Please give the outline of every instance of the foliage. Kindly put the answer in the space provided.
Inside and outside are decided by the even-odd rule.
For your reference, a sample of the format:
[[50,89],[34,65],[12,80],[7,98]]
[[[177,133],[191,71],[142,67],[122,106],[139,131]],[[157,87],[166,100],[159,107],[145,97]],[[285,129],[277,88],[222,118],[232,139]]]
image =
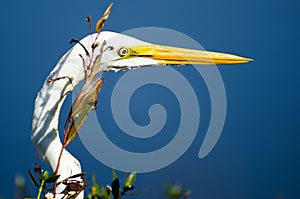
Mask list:
[[189,190],[185,190],[181,185],[168,183],[164,185],[164,190],[165,194],[168,199],[188,199],[191,193],[191,191]]
[[[54,194],[52,193],[53,189],[50,185],[56,182],[57,184],[65,184],[65,189],[60,193],[65,195],[63,198],[67,199],[76,198],[83,189],[87,187],[85,175],[85,173],[82,173],[71,176],[59,182],[57,182],[59,176],[54,173],[50,174],[47,170],[44,171],[41,166],[35,165],[33,174],[29,169],[29,175],[32,182],[38,189],[38,194],[36,199],[42,199],[40,198],[48,199],[53,198]],[[136,176],[135,172],[130,173],[127,178],[123,183],[123,187],[121,188],[120,181],[117,176],[115,170],[113,170],[112,175],[113,180],[111,185],[106,185],[106,187],[102,186],[100,187],[94,175],[92,177],[93,186],[91,187],[90,192],[87,197],[87,199],[120,199],[124,196],[130,191],[134,190],[134,183]],[[30,199],[29,197],[25,199]]]
[[98,184],[95,176],[93,176],[93,185],[91,189],[91,193],[89,194],[88,195],[87,199],[112,199],[110,198],[117,199],[121,199],[123,195],[124,196],[130,191],[134,189],[134,185],[133,184],[135,180],[136,176],[136,173],[134,172],[131,173],[127,178],[123,184],[124,185],[122,189],[120,183],[120,182],[116,174],[115,170],[113,170],[113,180],[111,184],[112,185],[107,185],[105,188],[104,186],[100,187],[99,186]]
[[44,191],[47,190],[52,190],[52,189],[47,187],[47,184],[51,184],[55,182],[59,177],[60,176],[54,173],[50,175],[48,171],[43,171],[41,167],[42,166],[39,166],[35,165],[34,170],[35,174],[36,172],[37,178],[38,179],[37,181],[33,174],[30,170],[28,170],[30,178],[33,184],[37,187],[38,187],[38,192],[37,199],[40,199],[42,193],[45,195]]

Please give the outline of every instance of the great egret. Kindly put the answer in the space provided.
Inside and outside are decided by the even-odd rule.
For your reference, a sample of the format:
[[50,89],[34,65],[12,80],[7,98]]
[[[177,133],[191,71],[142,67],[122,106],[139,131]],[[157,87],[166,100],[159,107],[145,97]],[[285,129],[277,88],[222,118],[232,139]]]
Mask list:
[[[61,58],[46,80],[36,99],[32,125],[32,140],[36,149],[41,157],[55,170],[62,145],[58,131],[58,120],[61,107],[66,96],[85,76],[85,70],[83,66],[83,61],[90,62],[94,60],[82,58],[83,57],[78,55],[85,55],[87,51],[91,52],[94,47],[95,54],[94,59],[100,54],[100,46],[96,47],[91,45],[96,42],[93,40],[97,37],[97,33],[85,37],[81,40]],[[250,62],[251,59],[229,54],[171,47],[151,44],[122,34],[106,31],[102,31],[99,36],[96,43],[102,44],[105,40],[106,44],[104,47],[100,64],[97,68],[98,72],[125,70],[153,66],[199,64],[237,64]],[[59,169],[60,179],[64,179],[70,176],[81,172],[81,167],[79,161],[64,149],[62,155]],[[49,83],[48,79],[55,79],[61,77],[70,77]],[[58,193],[63,190],[62,185],[56,188]],[[61,198],[63,194],[57,194],[56,197]],[[77,197],[82,198],[83,192]],[[71,78],[72,84],[69,83]]]

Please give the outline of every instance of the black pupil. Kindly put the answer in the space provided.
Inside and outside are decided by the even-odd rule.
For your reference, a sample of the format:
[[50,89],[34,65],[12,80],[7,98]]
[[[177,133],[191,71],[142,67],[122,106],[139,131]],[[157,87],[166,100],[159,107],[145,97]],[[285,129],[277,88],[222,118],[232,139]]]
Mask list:
[[121,55],[126,55],[127,53],[127,49],[122,49],[121,51]]

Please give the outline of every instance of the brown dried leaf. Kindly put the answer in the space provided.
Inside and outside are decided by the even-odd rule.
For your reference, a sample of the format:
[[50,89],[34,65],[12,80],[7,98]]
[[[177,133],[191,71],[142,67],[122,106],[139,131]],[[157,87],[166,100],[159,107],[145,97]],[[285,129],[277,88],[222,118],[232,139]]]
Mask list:
[[109,16],[113,3],[112,5],[112,2],[106,10],[103,16],[102,15],[102,19],[101,17],[96,24],[96,30],[99,34],[101,32],[105,22]]
[[89,112],[93,109],[95,109],[98,99],[98,94],[103,84],[103,79],[99,78],[90,86],[86,90],[82,90],[73,104],[69,114],[68,119],[66,123],[66,127],[64,136],[64,140],[63,144],[65,147],[73,141],[86,120]]

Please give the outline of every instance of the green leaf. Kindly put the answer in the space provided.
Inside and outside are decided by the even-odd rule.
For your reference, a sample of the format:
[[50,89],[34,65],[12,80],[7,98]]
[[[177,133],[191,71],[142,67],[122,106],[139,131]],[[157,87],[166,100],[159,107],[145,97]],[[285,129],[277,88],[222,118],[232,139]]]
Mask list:
[[47,180],[45,179],[49,178],[49,172],[46,170],[43,175],[43,180]]
[[99,186],[96,179],[95,175],[93,175],[92,178],[93,182],[93,186],[95,189],[95,193],[92,193],[97,195],[100,196],[101,196],[101,194]]
[[113,168],[112,171],[113,180],[116,180],[117,179],[117,175],[115,170]]
[[90,192],[87,197],[87,199],[92,199],[92,194]]
[[129,187],[129,186],[133,185],[136,178],[136,172],[132,172],[128,177],[125,183],[125,187]]
[[182,196],[183,190],[181,186],[180,185],[176,185],[169,184],[165,185],[165,191],[167,195],[168,198],[173,199],[177,199]]
[[51,174],[48,178],[44,179],[45,181],[45,183],[52,183],[56,181],[57,181],[60,176],[61,175],[57,175],[56,173]]
[[103,199],[110,199],[110,195],[109,194],[105,188],[105,187],[102,186],[101,189],[101,193],[103,197]]
[[29,169],[28,171],[29,175],[32,182],[35,186],[39,187],[39,185],[35,179],[31,171]]

